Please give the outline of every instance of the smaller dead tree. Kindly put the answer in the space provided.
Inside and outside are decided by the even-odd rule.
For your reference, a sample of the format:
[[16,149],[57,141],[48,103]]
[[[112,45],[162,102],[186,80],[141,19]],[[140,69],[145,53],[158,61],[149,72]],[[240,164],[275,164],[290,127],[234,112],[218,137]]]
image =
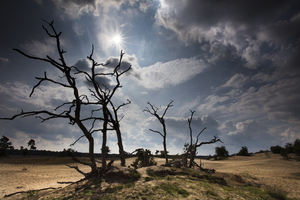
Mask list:
[[190,143],[189,147],[187,151],[187,154],[190,154],[190,159],[189,168],[191,168],[194,164],[194,159],[196,155],[197,149],[199,147],[205,144],[210,144],[215,143],[219,141],[219,142],[223,143],[220,139],[215,136],[214,137],[214,138],[207,142],[202,142],[198,144],[199,137],[203,132],[206,128],[206,127],[202,129],[198,135],[197,136],[196,141],[193,145],[193,140],[191,124],[193,116],[193,114],[196,112],[190,110],[191,112],[191,117],[189,118],[188,119],[190,134]]
[[168,163],[168,159],[166,143],[166,138],[167,134],[165,122],[164,117],[168,109],[168,108],[173,106],[172,104],[173,100],[170,100],[170,103],[169,103],[164,111],[163,115],[161,117],[156,113],[162,108],[160,107],[155,107],[157,106],[150,104],[152,103],[147,102],[147,104],[149,104],[152,110],[151,110],[147,107],[142,111],[147,112],[156,117],[162,125],[163,127],[163,134],[159,131],[154,130],[150,129],[149,130],[156,133],[160,134],[163,138],[163,143],[165,159],[166,159],[166,164]]

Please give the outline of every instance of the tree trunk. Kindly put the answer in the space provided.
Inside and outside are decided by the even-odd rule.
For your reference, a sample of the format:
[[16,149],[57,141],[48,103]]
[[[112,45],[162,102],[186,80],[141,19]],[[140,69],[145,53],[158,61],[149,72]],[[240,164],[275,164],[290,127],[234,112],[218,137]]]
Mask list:
[[163,123],[163,129],[164,133],[163,142],[164,150],[165,154],[166,164],[168,164],[168,158],[166,144],[166,134],[167,136],[166,127],[164,121],[163,121],[162,125]]
[[121,166],[125,166],[126,162],[125,164],[125,157],[124,150],[122,142],[121,132],[119,126],[119,125],[114,128],[116,128],[116,132],[118,141],[119,151],[121,163]]
[[97,174],[98,172],[97,166],[95,161],[94,154],[94,141],[93,137],[88,137],[89,145],[89,155],[91,163],[91,170],[92,168],[91,174]]
[[107,134],[107,130],[102,129],[104,130],[102,130],[103,135],[102,148],[102,153],[101,151],[102,155],[102,168],[104,169],[106,166],[106,146]]
[[190,153],[190,161],[189,168],[191,168],[193,164],[195,156],[195,152],[197,151],[192,150]]
[[164,135],[163,139],[163,143],[164,149],[165,154],[166,164],[168,163],[168,158],[166,144],[166,138]]
[[103,104],[103,109],[102,107],[104,119],[103,123],[103,127],[102,131],[103,135],[102,148],[102,168],[104,169],[106,166],[106,150],[107,134],[107,127],[109,118],[108,113],[109,111],[107,109],[107,104]]
[[91,166],[91,174],[97,174],[98,172],[97,166],[95,161],[94,152],[94,140],[93,138],[85,127],[81,122],[80,120],[76,120],[76,122],[78,126],[82,131],[88,140],[89,142],[89,156],[91,163],[90,168]]

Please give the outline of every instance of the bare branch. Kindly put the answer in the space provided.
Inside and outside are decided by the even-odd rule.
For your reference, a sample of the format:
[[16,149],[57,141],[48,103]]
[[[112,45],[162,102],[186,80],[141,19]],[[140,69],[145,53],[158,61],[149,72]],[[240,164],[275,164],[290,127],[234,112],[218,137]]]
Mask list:
[[126,105],[131,104],[131,102],[128,98],[127,101],[127,103],[124,103],[118,106],[116,110],[116,111],[120,110],[118,109]]
[[215,143],[219,141],[219,142],[223,143],[220,139],[215,136],[214,135],[214,139],[213,139],[208,142],[202,142],[199,144],[195,146],[198,147],[199,147],[203,145],[204,144],[210,144]]
[[44,58],[34,57],[36,56],[31,56],[18,49],[13,48],[13,50],[17,51],[18,52],[26,57],[31,58],[29,59],[41,60],[47,62],[51,64],[60,70],[63,71],[63,69],[56,65],[50,60]]
[[36,88],[44,81],[49,81],[53,83],[58,84],[64,87],[67,87],[72,88],[71,86],[63,84],[63,83],[58,82],[51,79],[48,79],[46,75],[46,70],[44,73],[45,78],[44,76],[44,78],[40,78],[36,77],[36,79],[40,80],[37,85],[34,86],[32,90],[32,91],[29,96],[31,97],[34,92],[35,88]]
[[79,141],[82,137],[85,137],[85,135],[80,136],[74,143],[70,144],[70,146],[72,146],[76,144],[78,140]]
[[163,118],[167,111],[169,107],[172,107],[174,105],[171,105],[173,101],[174,100],[170,100],[170,102],[167,106],[167,107],[164,112],[161,118]]
[[63,104],[59,106],[54,109],[55,111],[61,107],[68,104],[72,104],[73,106],[73,102],[65,102],[67,103],[63,103]]
[[86,177],[87,175],[87,173],[82,172],[84,171],[79,170],[78,166],[65,165],[69,167],[69,168],[73,168],[74,169],[78,172]]
[[197,140],[198,138],[206,128],[206,127],[202,129],[197,136]]
[[161,133],[161,132],[150,129],[149,128],[150,131],[158,133],[163,137],[164,137]]
[[[22,118],[30,116],[32,116],[40,114],[47,114],[54,118],[68,118],[73,120],[73,117],[72,117],[68,115],[62,115],[63,113],[62,114],[58,114],[52,113],[48,111],[44,110],[40,111],[33,111],[27,112],[23,112],[23,109],[22,112],[19,114],[17,114],[15,115],[10,118],[0,118],[2,120],[12,120],[18,117],[22,117]],[[42,117],[41,119],[43,119]]]

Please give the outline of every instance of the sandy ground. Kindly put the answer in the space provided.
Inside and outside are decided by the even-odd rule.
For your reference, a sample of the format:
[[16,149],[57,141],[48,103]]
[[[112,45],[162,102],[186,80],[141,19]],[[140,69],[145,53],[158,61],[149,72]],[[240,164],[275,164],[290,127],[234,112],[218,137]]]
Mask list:
[[[27,164],[24,160],[24,158],[21,158],[23,162],[19,164],[19,159],[11,156],[8,161],[1,158],[0,161],[0,199],[6,194],[10,194],[16,192],[24,191],[41,189],[51,187],[64,187],[68,184],[61,184],[56,182],[75,182],[85,177],[73,169],[71,169],[64,164],[42,164],[41,161],[43,158],[36,157],[34,158],[30,158],[30,162]],[[85,172],[89,172],[89,167],[80,164],[76,164]],[[15,164],[12,163],[14,159]],[[75,165],[74,163],[69,165]]]
[[[246,157],[238,156],[229,158],[225,160],[213,161],[201,160],[204,164],[204,168],[214,168],[218,172],[238,174],[243,176],[252,179],[257,183],[283,189],[284,191],[288,192],[288,197],[300,199],[300,162],[295,160],[284,160],[281,155],[276,154],[272,154],[270,158],[268,158],[263,154],[256,154],[250,157]],[[296,157],[295,155],[292,157]],[[198,163],[200,162],[198,159]]]
[[[9,158],[9,160],[0,158],[0,199],[6,194],[10,194],[16,192],[40,189],[52,187],[64,187],[69,184],[59,182],[74,182],[83,178],[83,175],[65,165],[68,163],[60,163],[62,162],[69,162],[60,160],[57,158],[53,162],[53,159],[36,157],[27,162],[14,157]],[[258,154],[250,157],[234,157],[223,160],[216,161],[202,160],[204,164],[204,168],[214,168],[218,172],[238,174],[248,177],[258,183],[282,188],[289,193],[288,197],[296,198],[300,198],[300,163],[295,160],[286,161],[279,155],[272,154],[271,158],[267,158],[264,154]],[[85,172],[90,171],[89,167],[79,164],[68,164],[73,165],[78,165],[79,169]],[[164,164],[165,160],[164,159],[156,158],[158,165]],[[129,165],[136,159],[134,158],[126,159],[126,164]],[[145,168],[138,169],[142,176],[146,175]],[[120,161],[115,161],[114,163],[115,167],[120,165]],[[196,159],[196,163],[200,163],[200,159]],[[298,173],[297,177],[294,173]]]

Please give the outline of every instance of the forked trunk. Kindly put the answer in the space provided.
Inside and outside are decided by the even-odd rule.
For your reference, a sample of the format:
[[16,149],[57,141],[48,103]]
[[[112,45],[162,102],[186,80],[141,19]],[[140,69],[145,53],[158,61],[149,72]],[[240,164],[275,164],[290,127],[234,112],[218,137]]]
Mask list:
[[118,141],[119,151],[121,163],[121,166],[125,166],[126,162],[125,164],[125,157],[124,150],[122,142],[121,132],[119,128],[119,126],[116,127],[116,132]]

